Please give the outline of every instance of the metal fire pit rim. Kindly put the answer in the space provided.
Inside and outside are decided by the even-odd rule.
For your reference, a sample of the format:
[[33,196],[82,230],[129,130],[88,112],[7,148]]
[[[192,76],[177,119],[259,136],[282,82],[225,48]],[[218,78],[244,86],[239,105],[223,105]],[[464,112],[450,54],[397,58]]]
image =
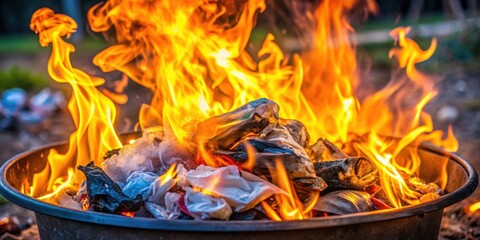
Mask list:
[[136,217],[132,218],[117,215],[95,212],[83,211],[61,207],[57,205],[46,203],[23,194],[11,186],[6,180],[6,170],[18,160],[35,153],[59,147],[66,142],[50,144],[22,153],[8,160],[0,169],[1,176],[0,183],[0,194],[12,202],[21,206],[39,213],[56,217],[77,221],[121,227],[161,230],[187,231],[206,232],[223,231],[227,232],[267,231],[278,230],[293,230],[317,228],[326,228],[334,226],[341,226],[391,220],[404,218],[412,216],[417,216],[421,217],[432,212],[439,210],[458,202],[470,195],[476,188],[478,184],[478,176],[472,165],[467,161],[455,154],[435,146],[426,144],[422,144],[420,148],[439,155],[449,156],[449,161],[454,161],[460,165],[468,174],[468,179],[460,188],[437,199],[424,203],[412,206],[403,207],[399,209],[379,210],[378,211],[335,216],[331,216],[327,218],[317,218],[305,220],[300,220],[276,222],[269,220],[237,221],[226,221],[226,222],[214,221],[160,220],[162,219]]

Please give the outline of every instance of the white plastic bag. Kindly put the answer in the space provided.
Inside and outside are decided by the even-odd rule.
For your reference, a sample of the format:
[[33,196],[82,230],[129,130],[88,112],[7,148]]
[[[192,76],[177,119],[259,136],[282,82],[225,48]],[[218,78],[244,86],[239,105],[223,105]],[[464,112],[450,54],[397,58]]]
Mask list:
[[279,193],[277,194],[285,193],[283,190],[272,184],[252,174],[243,171],[239,171],[238,167],[234,166],[229,166],[217,168],[201,165],[195,170],[190,171],[185,175],[187,183],[191,186],[196,188],[203,189],[222,197],[238,212],[244,211],[252,208],[259,203],[274,194]]

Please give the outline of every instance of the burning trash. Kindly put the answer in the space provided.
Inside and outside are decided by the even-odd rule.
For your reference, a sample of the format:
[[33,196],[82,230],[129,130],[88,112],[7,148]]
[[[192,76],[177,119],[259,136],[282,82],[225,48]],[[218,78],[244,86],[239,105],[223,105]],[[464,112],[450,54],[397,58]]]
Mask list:
[[[266,9],[264,0],[234,1],[141,1],[124,0],[101,3],[89,10],[88,19],[93,31],[103,33],[113,44],[98,54],[92,61],[104,72],[118,71],[154,92],[152,102],[141,107],[139,114],[142,136],[123,145],[115,131],[116,108],[113,99],[97,88],[105,83],[104,79],[89,75],[71,64],[69,55],[76,49],[64,39],[76,31],[77,24],[69,17],[43,7],[33,14],[30,28],[38,34],[41,46],[53,45],[48,74],[56,81],[69,84],[74,91],[68,106],[77,129],[71,136],[67,152],[50,151],[44,171],[34,174],[32,182],[23,183],[21,192],[42,200],[68,207],[123,215],[175,219],[208,220],[269,219],[277,221],[356,213],[418,204],[441,197],[447,181],[445,174],[426,182],[418,177],[421,160],[417,149],[422,142],[429,142],[454,152],[458,143],[450,130],[445,138],[442,131],[434,130],[430,116],[422,109],[436,93],[434,86],[435,80],[417,70],[415,65],[428,59],[435,50],[436,40],[424,51],[408,36],[409,28],[397,28],[390,33],[396,44],[388,54],[397,61],[400,68],[385,87],[362,99],[355,97],[358,78],[355,60],[355,51],[350,36],[352,29],[344,15],[355,7],[355,1],[324,1],[306,14],[311,22],[309,45],[303,52],[290,56],[283,53],[271,33],[267,35],[256,60],[245,50],[257,14]],[[374,12],[376,4],[370,3],[369,10]]]
[[[213,219],[228,220],[235,214],[251,211],[261,211],[265,217],[275,220],[290,219],[287,214],[282,214],[282,208],[291,208],[302,213],[296,217],[305,218],[314,216],[348,214],[393,207],[380,186],[377,167],[365,157],[351,157],[326,139],[321,138],[312,145],[305,141],[309,135],[302,123],[298,121],[281,119],[278,105],[269,99],[258,99],[228,113],[213,117],[199,123],[188,145],[204,147],[185,149],[180,142],[172,143],[161,127],[147,128],[140,139],[117,150],[108,152],[101,168],[90,163],[85,166],[78,167],[86,176],[86,191],[78,191],[76,198],[88,203],[86,209],[130,216],[140,215],[166,219],[180,219],[191,218],[199,220]],[[443,194],[440,188],[433,183],[427,184],[420,179],[405,174],[404,177],[408,187],[417,193],[420,201],[435,199]]]
[[137,211],[143,204],[142,197],[138,194],[134,200],[125,195],[117,184],[110,179],[100,168],[93,166],[93,162],[92,162],[86,166],[80,166],[77,168],[86,175],[86,180],[88,197],[87,201],[89,206],[96,211],[112,213],[119,213]]

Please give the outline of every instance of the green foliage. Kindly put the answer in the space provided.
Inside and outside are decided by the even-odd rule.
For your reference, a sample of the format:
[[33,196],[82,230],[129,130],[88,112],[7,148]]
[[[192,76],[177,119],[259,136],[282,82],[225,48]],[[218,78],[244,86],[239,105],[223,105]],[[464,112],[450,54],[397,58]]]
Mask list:
[[0,54],[17,53],[36,53],[41,52],[43,48],[39,45],[38,38],[33,34],[29,35],[21,36],[0,36]]
[[[0,36],[0,54],[16,54],[23,53],[28,54],[49,53],[52,46],[45,47],[41,47],[39,43],[38,38],[34,33],[26,35],[6,36]],[[95,39],[91,37],[87,36],[81,40],[77,42],[73,42],[72,39],[66,39],[67,42],[72,43],[76,48],[76,53],[85,53],[89,54],[98,52],[107,47],[107,45],[104,40],[100,39]]]
[[11,88],[18,87],[28,91],[29,90],[37,90],[48,85],[46,78],[40,75],[31,73],[29,70],[19,68],[18,66],[14,66],[4,71],[0,71],[0,92]]

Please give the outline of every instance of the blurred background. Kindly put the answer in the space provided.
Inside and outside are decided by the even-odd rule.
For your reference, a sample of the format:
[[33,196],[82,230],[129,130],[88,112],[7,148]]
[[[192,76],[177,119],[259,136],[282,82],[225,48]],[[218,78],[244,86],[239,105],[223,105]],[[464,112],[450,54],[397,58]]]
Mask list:
[[[357,44],[357,57],[363,83],[372,88],[382,87],[390,78],[392,64],[388,56],[388,51],[394,44],[388,32],[398,26],[412,26],[411,35],[424,50],[429,47],[433,37],[439,41],[434,56],[419,66],[424,72],[443,78],[438,84],[439,94],[425,109],[432,114],[437,128],[446,129],[449,124],[453,126],[454,132],[460,143],[459,154],[472,162],[480,170],[480,94],[480,23],[478,18],[480,9],[480,0],[377,0],[379,10],[377,14],[367,16],[361,11],[352,14]],[[105,74],[92,64],[92,57],[108,45],[101,35],[92,33],[87,26],[86,15],[88,9],[101,1],[89,0],[16,0],[0,2],[0,143],[0,164],[4,162],[15,155],[29,149],[55,141],[66,140],[74,128],[66,108],[69,95],[69,86],[59,85],[49,78],[46,68],[50,50],[39,45],[37,36],[29,29],[30,17],[36,9],[47,6],[55,11],[69,15],[79,23],[78,31],[70,40],[76,47],[76,52],[72,56],[73,65],[93,75],[105,77],[107,81],[106,88],[116,89],[123,76],[118,73]],[[268,1],[267,11],[259,16],[257,26],[251,36],[252,51],[262,43],[267,33],[273,32],[284,51],[291,52],[299,51],[300,44],[295,39],[294,35],[289,32],[284,20],[291,16],[285,1]],[[151,93],[131,81],[124,93],[130,100],[124,105],[118,106],[119,112],[117,127],[122,132],[134,130],[140,104],[149,100]],[[447,239],[461,238],[466,239],[480,237],[480,216],[476,219],[458,220],[457,230],[452,230],[451,223],[443,228],[441,237]],[[34,219],[30,213],[7,203],[0,205],[0,218],[17,216],[20,228],[26,224],[34,224]],[[10,229],[0,223],[0,236]],[[478,190],[468,202],[479,201]],[[312,3],[320,0],[304,0]],[[6,200],[0,198],[3,204]]]

